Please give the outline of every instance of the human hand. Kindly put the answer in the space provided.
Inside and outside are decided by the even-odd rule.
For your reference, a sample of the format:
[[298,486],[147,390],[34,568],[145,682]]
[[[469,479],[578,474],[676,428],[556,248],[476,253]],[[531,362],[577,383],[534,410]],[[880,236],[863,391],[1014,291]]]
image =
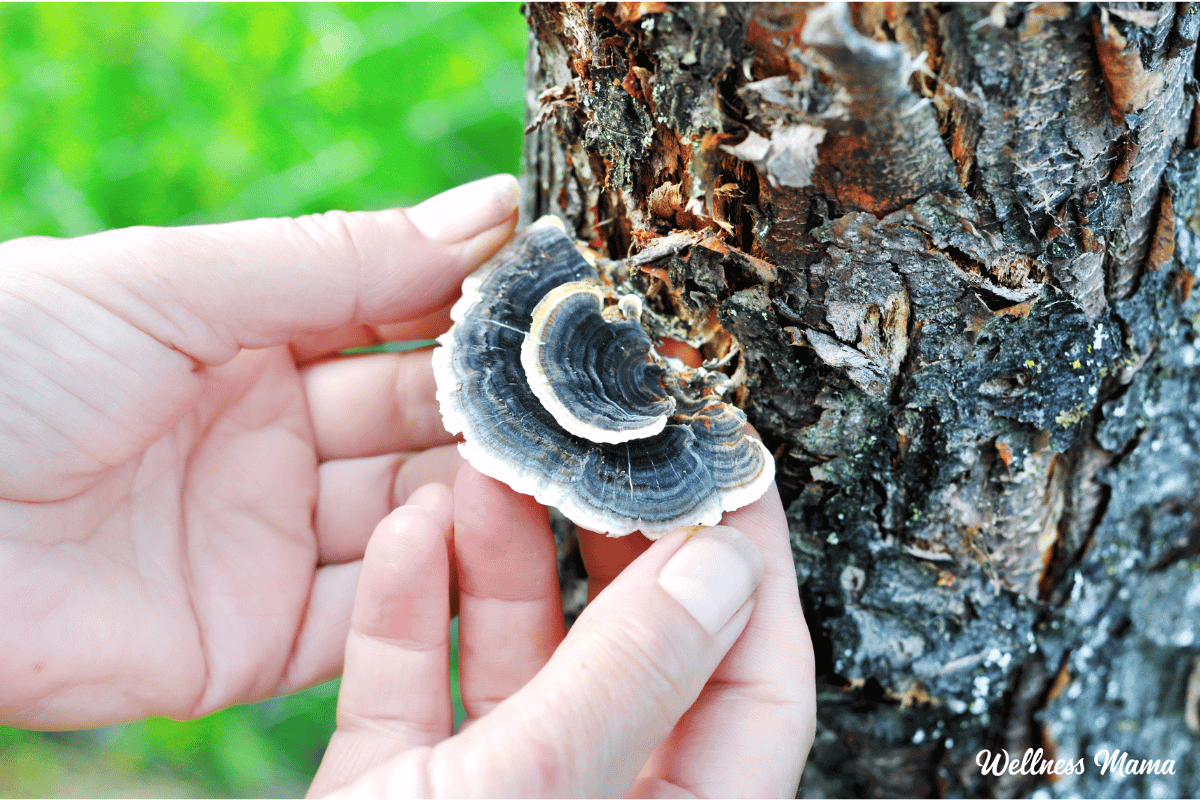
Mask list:
[[[816,723],[812,648],[801,611],[783,508],[773,486],[761,500],[725,516],[725,528],[676,531],[651,544],[637,535],[616,539],[580,532],[593,600],[564,638],[554,544],[544,508],[467,466],[462,467],[452,497],[446,486],[424,486],[377,527],[364,558],[338,704],[338,725],[309,796],[618,796],[794,796]],[[451,571],[455,561],[459,584],[460,684],[468,719],[453,737],[448,675]]]
[[465,275],[499,248],[515,227],[516,183],[509,175],[457,188],[408,210],[343,213],[171,229],[130,228],[69,240],[30,238],[0,244],[0,609],[0,724],[49,729],[107,724],[153,715],[190,718],[230,705],[290,692],[339,674],[366,533],[421,483],[452,480],[461,462],[440,422],[428,352],[332,358],[340,349],[392,339],[428,338],[449,327],[448,310]]

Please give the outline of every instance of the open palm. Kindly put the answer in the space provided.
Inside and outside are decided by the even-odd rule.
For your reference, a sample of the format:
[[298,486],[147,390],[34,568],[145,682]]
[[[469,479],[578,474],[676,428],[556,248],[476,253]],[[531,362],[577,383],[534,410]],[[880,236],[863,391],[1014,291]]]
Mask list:
[[503,180],[461,187],[413,209],[176,229],[127,229],[74,240],[19,240],[0,247],[0,608],[0,723],[46,728],[108,724],[154,714],[187,717],[306,686],[339,673],[362,550],[375,524],[421,482],[452,479],[459,462],[437,417],[427,353],[331,359],[336,350],[388,337],[424,338],[437,333],[462,276],[500,246],[514,225],[512,184]]

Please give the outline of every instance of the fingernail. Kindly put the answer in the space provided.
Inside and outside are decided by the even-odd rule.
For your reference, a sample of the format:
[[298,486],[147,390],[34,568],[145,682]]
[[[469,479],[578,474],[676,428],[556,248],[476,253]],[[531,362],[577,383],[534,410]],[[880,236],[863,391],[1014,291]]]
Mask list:
[[516,178],[508,174],[498,174],[450,189],[407,210],[407,217],[426,237],[444,243],[463,241],[504,221],[517,207],[520,196],[520,187]]
[[660,586],[675,599],[710,633],[715,634],[723,628],[754,592],[762,577],[763,561],[757,547],[736,529],[725,525],[701,529],[688,540],[661,569],[658,578]]

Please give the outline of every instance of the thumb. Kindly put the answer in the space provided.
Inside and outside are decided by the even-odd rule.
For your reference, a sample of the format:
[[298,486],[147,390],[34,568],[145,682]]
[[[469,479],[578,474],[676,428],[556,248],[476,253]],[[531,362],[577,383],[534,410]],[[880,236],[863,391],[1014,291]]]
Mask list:
[[411,208],[369,212],[333,212],[294,219],[262,219],[198,227],[118,229],[70,240],[18,239],[0,247],[0,384],[0,493],[11,499],[48,500],[71,496],[107,466],[124,463],[156,439],[196,402],[202,388],[195,367],[225,364],[243,349],[287,343],[302,334],[362,323],[403,321],[445,306],[458,293],[463,277],[499,248],[514,228],[518,188],[513,176],[501,175],[458,187]]
[[355,790],[399,790],[407,775],[429,782],[408,787],[436,796],[621,796],[629,789],[646,760],[693,703],[750,618],[754,593],[763,573],[763,560],[755,545],[734,528],[682,529],[662,538],[630,565],[583,612],[547,665],[524,687],[462,733],[420,753],[424,764],[402,763],[369,776]]
[[55,278],[100,303],[166,345],[208,365],[226,362],[240,350],[286,343],[304,333],[328,330],[353,323],[395,322],[420,316],[450,303],[466,275],[499,248],[513,230],[519,189],[512,175],[497,175],[452,189],[412,208],[364,212],[333,211],[296,218],[265,218],[224,224],[169,228],[138,227],[113,230],[58,243],[59,259],[48,259],[44,249],[37,256]]

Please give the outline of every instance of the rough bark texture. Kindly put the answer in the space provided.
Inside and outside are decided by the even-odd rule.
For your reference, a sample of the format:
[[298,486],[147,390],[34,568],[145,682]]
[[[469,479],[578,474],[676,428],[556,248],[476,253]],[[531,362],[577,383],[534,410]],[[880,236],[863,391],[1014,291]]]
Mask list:
[[[1196,74],[1197,4],[972,5],[880,4],[838,6],[605,4],[531,6],[525,216],[556,213],[605,256],[638,255],[640,279],[666,333],[691,342],[742,382],[737,398],[776,456],[803,597],[819,655],[819,730],[801,790],[808,796],[973,795],[1197,796],[1200,789],[1200,417],[1200,303],[1191,288],[1200,267],[1200,176]],[[1086,764],[1083,775],[985,777],[975,760],[982,748],[1019,755],[1028,747]],[[1104,747],[1148,759],[1175,759],[1174,775],[1103,775],[1092,759]]]

